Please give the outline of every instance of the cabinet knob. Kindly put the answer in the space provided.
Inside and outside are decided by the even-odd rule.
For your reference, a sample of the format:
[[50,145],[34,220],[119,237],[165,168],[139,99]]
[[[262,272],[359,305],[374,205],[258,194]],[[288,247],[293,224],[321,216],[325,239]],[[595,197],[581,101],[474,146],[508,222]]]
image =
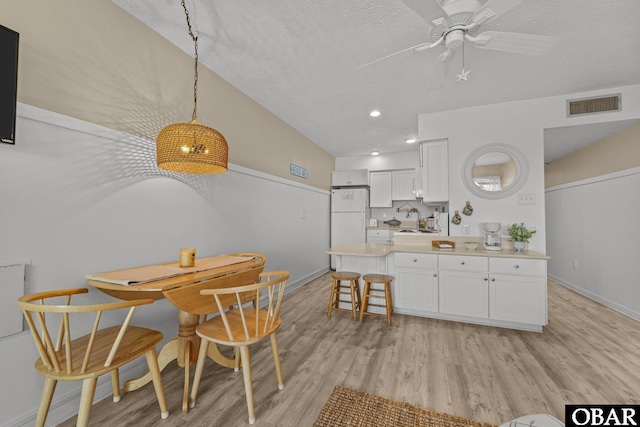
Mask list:
[[518,269],[520,267],[518,266],[520,265],[516,264],[515,263],[514,268]]
[[495,278],[491,278],[491,281],[494,282],[495,280]]
[[414,257],[413,262],[417,262],[417,258],[416,260]]
[[483,281],[488,281],[488,279],[489,278],[485,277],[484,276]]
[[439,276],[435,273],[434,272],[433,277],[437,277]]
[[461,261],[460,263],[461,265],[465,265],[465,261]]

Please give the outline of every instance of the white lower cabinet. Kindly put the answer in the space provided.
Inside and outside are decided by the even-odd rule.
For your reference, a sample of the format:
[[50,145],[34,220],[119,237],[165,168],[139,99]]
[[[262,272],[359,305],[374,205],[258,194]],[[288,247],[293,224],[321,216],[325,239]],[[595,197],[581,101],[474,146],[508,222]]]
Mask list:
[[416,314],[438,313],[438,286],[437,255],[402,253],[396,253],[394,256],[394,266],[395,282],[393,286],[393,304],[399,313]]
[[394,240],[394,231],[386,229],[381,230],[377,229],[367,229],[367,243],[379,243],[392,244]]
[[546,261],[508,258],[490,258],[489,295],[490,319],[538,325],[543,325],[547,323],[547,294]]
[[485,319],[489,317],[487,273],[448,271],[440,271],[440,313],[473,317]]
[[486,257],[480,257],[454,255],[450,256],[439,256],[440,294],[440,313],[474,317],[485,319],[489,317],[488,298],[488,262]]
[[399,313],[420,315],[445,319],[539,331],[547,324],[547,301],[546,260],[534,259],[407,253],[394,253],[394,265],[393,304]]

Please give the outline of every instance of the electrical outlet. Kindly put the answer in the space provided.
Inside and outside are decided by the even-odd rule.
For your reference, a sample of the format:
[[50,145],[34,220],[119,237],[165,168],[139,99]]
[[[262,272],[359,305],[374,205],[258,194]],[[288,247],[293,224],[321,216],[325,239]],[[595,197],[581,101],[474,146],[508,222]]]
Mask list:
[[535,198],[535,194],[529,193],[531,194],[522,194],[518,195],[518,205],[536,204]]

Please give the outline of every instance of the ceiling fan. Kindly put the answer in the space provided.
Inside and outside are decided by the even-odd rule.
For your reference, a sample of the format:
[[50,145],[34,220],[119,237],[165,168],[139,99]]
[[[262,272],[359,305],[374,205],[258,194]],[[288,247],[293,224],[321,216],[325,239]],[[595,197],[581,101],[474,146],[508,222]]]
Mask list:
[[[491,21],[521,3],[524,0],[490,0],[483,4],[476,0],[401,0],[418,15],[425,20],[429,27],[429,42],[416,45],[360,66],[356,70],[373,64],[398,54],[412,50],[419,52],[439,46],[443,46],[447,48],[438,58],[428,86],[428,93],[443,87],[447,75],[449,66],[456,50],[467,41],[477,48],[494,50],[529,55],[541,55],[548,51],[557,41],[556,37],[497,31],[486,31],[476,35],[481,25]],[[465,80],[469,71],[465,73],[463,64],[462,74],[457,77]]]

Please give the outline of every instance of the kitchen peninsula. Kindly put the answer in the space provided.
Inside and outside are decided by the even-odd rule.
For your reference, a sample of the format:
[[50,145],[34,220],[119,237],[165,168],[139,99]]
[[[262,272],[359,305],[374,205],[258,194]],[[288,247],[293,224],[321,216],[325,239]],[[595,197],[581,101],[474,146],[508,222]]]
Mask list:
[[[389,274],[395,277],[392,286],[394,309],[396,313],[539,332],[547,323],[547,293],[546,262],[549,256],[533,251],[514,251],[506,241],[502,251],[488,251],[479,246],[474,250],[465,249],[464,242],[471,240],[482,242],[482,238],[473,238],[469,236],[436,236],[408,233],[408,235],[396,235],[395,244],[366,243],[346,243],[329,248],[326,253],[337,256],[336,271],[354,271],[362,275],[372,273]],[[432,240],[445,240],[455,242],[454,249],[440,249],[432,247]]]

